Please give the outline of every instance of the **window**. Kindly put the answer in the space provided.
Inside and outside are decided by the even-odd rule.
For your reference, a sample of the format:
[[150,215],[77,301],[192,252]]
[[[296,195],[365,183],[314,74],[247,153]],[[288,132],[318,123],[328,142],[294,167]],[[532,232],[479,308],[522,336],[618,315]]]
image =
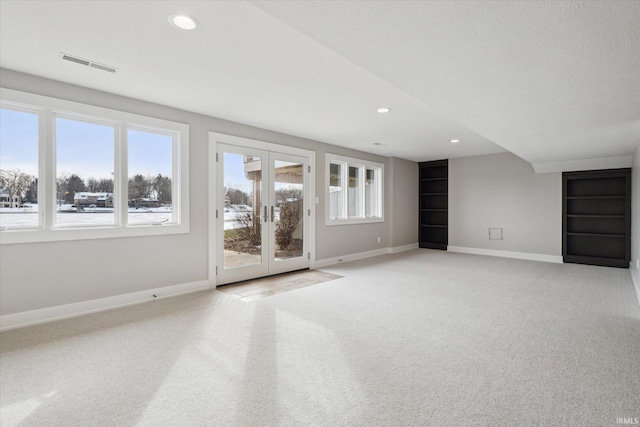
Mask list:
[[343,213],[343,194],[344,194],[342,186],[342,164],[334,163],[330,163],[329,178],[329,201],[330,211],[329,218],[334,219],[344,217]]
[[381,175],[381,169],[366,168],[365,195],[365,217],[382,217],[381,202],[381,180],[379,176]]
[[38,112],[8,108],[1,108],[0,116],[0,229],[4,230],[13,229],[33,229],[39,226],[38,210],[38,178],[39,124],[40,118]]
[[188,125],[10,90],[0,89],[0,243],[9,243],[100,238],[179,233],[188,233],[188,148],[189,130]]
[[[113,202],[115,195],[113,185],[115,142],[116,128],[112,125],[105,125],[79,120],[57,117],[55,121],[56,171],[56,208],[55,227],[72,227],[113,226],[115,222],[115,213]],[[96,183],[110,181],[112,185],[107,189],[98,189]]]
[[128,132],[128,221],[129,225],[152,224],[174,224],[172,197],[173,157],[173,139],[171,135],[131,129]]
[[347,194],[348,198],[348,218],[363,217],[361,206],[362,197],[361,180],[360,176],[361,168],[349,165],[348,190]]
[[382,198],[383,164],[327,154],[327,173],[328,189],[327,212],[327,225],[373,222],[383,222]]

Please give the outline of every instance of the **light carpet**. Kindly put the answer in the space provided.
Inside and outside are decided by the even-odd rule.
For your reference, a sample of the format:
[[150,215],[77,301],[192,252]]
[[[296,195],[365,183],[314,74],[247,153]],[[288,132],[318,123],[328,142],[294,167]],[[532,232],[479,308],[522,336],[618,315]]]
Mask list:
[[258,278],[218,287],[218,291],[245,301],[251,301],[298,289],[341,278],[340,276],[317,270],[301,270],[262,278]]
[[413,251],[336,265],[322,270],[345,277],[248,303],[216,291],[206,291],[27,328],[0,334],[0,426],[11,426],[417,426],[482,425],[489,426],[536,425],[615,426],[619,418],[640,417],[640,314],[628,270],[568,264],[555,264],[426,250]]

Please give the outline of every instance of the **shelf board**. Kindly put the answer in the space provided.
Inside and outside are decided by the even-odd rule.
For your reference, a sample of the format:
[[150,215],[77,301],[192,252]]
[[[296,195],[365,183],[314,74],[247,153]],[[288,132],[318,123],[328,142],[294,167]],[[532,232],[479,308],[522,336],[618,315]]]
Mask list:
[[442,228],[446,228],[449,226],[445,225],[439,225],[425,224],[420,225],[423,227],[429,227]]
[[619,196],[615,195],[617,196],[568,196],[567,198],[568,200],[587,199],[625,199],[624,195]]
[[421,178],[421,181],[433,181],[444,180],[448,180],[448,178]]
[[424,208],[420,210],[422,211],[435,212],[445,212],[448,210],[446,209],[434,209]]
[[629,264],[627,260],[623,258],[607,257],[588,256],[582,255],[578,255],[569,253],[563,255],[563,262],[605,266],[613,267],[628,268]]
[[447,250],[447,243],[445,242],[429,242],[423,241],[418,243],[420,248],[436,249],[443,250]]
[[603,215],[583,214],[568,214],[570,215],[566,215],[566,217],[571,218],[624,218],[627,216],[623,215]]
[[579,236],[600,237],[607,237],[622,238],[627,237],[623,234],[608,234],[590,233],[570,232],[565,233],[570,236]]
[[444,192],[446,193],[421,193],[421,195],[433,196],[437,196],[446,195],[449,193]]

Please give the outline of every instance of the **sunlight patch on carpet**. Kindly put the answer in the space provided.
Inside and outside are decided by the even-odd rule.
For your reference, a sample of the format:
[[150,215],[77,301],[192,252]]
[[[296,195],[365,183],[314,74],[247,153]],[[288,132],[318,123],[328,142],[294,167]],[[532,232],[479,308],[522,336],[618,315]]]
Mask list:
[[290,291],[307,287],[337,279],[342,278],[342,276],[317,270],[305,270],[245,281],[216,288],[216,290],[244,301],[251,301]]

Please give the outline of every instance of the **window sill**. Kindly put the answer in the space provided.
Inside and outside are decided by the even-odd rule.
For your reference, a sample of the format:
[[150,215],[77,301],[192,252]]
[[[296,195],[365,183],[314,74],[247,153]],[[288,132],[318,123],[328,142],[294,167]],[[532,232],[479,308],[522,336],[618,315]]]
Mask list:
[[11,244],[65,241],[98,239],[152,236],[162,235],[183,234],[189,233],[189,226],[185,224],[181,225],[136,225],[125,227],[68,228],[47,230],[37,229],[28,229],[0,231],[0,245]]
[[326,221],[325,225],[329,226],[350,225],[361,224],[384,223],[384,218],[377,217],[375,218],[339,219],[331,219]]

